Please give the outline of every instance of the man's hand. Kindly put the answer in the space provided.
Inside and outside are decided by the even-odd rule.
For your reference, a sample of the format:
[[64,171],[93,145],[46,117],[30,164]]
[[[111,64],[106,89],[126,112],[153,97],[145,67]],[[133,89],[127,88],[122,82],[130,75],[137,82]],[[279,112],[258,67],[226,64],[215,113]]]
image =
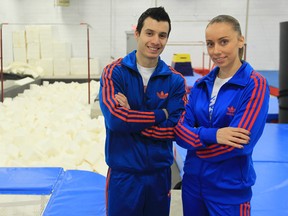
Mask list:
[[127,99],[125,95],[119,92],[116,94],[115,93],[115,97],[118,102],[119,102],[120,106],[126,107],[126,108],[130,109],[130,106]]
[[218,129],[216,136],[218,144],[228,145],[231,146],[242,149],[244,144],[248,144],[250,140],[250,136],[249,138],[250,133],[249,131],[242,128],[226,127],[224,128],[222,128]]

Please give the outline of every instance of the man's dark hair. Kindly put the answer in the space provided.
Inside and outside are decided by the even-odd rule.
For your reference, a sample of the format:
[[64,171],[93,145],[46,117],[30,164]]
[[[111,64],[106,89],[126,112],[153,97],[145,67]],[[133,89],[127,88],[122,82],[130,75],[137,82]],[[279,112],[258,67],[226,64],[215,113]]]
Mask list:
[[139,17],[138,22],[136,29],[139,33],[140,34],[144,24],[145,19],[149,17],[158,21],[166,21],[169,23],[169,27],[168,36],[169,36],[171,29],[171,22],[169,16],[165,10],[164,7],[153,7],[148,9],[144,12],[143,12],[141,16]]

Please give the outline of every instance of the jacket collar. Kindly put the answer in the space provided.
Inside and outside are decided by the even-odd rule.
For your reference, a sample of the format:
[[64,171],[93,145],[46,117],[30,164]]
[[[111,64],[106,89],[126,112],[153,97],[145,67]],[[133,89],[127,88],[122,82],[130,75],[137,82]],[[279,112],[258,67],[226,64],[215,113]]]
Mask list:
[[[228,82],[236,85],[243,86],[247,85],[248,81],[249,83],[250,76],[254,69],[252,67],[248,62],[244,61],[242,61],[242,65],[241,66],[231,79]],[[210,73],[208,74],[199,80],[198,83],[200,85],[205,82],[209,82],[214,83],[214,81],[219,71],[219,67],[215,67],[212,71],[208,72]]]
[[[135,49],[134,51],[133,51],[125,56],[122,61],[122,64],[136,72],[139,73],[138,69],[137,68],[136,51]],[[157,66],[156,66],[155,70],[152,75],[152,76],[159,75],[168,75],[172,73],[170,69],[167,64],[163,61],[162,61],[160,57],[159,57]]]

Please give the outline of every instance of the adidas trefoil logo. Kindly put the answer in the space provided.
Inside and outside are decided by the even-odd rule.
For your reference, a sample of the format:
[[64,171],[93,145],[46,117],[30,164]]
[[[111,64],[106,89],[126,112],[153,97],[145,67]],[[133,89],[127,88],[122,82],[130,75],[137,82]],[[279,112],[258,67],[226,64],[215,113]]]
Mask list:
[[226,115],[234,116],[235,114],[236,109],[232,106],[231,107],[227,107],[227,111]]
[[161,92],[157,92],[157,96],[161,99],[164,99],[168,97],[168,93],[164,93],[162,90]]

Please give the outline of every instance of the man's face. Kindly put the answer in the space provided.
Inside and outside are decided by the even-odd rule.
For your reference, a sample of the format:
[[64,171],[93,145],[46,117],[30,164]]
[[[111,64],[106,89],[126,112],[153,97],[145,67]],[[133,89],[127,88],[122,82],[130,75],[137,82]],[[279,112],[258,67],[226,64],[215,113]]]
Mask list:
[[[137,59],[138,63],[149,62],[150,61],[154,62],[155,60],[157,61],[159,56],[162,52],[163,51],[168,40],[169,24],[168,22],[162,21],[158,22],[158,21],[153,19],[149,16],[144,22],[143,29],[142,27],[141,33],[135,31],[135,37],[137,41],[138,45],[137,52]],[[146,65],[142,65],[143,67],[148,66]]]

